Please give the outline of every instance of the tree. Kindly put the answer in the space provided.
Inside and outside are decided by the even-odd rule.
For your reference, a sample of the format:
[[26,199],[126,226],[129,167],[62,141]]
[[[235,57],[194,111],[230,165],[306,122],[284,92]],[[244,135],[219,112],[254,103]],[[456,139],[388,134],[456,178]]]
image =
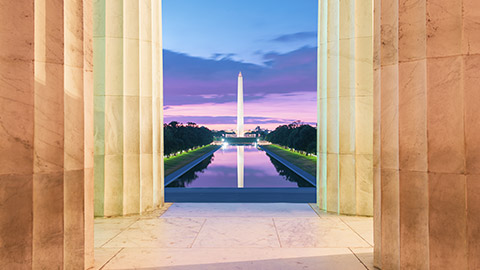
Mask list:
[[204,127],[199,127],[196,123],[188,122],[186,126],[176,121],[173,121],[168,124],[164,124],[164,154],[169,155],[181,151],[187,150],[192,148],[209,144],[213,141],[213,134],[208,128]]
[[283,125],[278,127],[273,131],[266,136],[266,140],[272,143],[302,151],[313,154],[316,153],[316,128],[313,127],[307,124],[304,124],[300,121],[296,121],[288,125]]

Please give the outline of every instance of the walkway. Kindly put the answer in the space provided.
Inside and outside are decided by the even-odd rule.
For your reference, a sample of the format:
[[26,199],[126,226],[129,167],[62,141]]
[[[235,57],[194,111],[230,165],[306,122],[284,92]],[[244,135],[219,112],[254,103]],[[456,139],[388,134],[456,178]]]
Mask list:
[[358,270],[373,269],[373,218],[339,216],[317,213],[307,204],[236,204],[176,203],[170,206],[145,216],[103,219],[95,219],[95,260],[96,269],[146,269],[189,270],[206,269],[210,270],[231,269],[270,269],[274,270],[291,269],[327,269]]

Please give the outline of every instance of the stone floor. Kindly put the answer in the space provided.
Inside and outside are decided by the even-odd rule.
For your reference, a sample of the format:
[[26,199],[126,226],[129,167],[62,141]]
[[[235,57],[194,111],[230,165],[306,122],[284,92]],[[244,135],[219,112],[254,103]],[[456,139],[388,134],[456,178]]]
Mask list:
[[225,269],[270,269],[274,270],[289,269],[340,269],[344,270],[355,269],[373,269],[373,223],[372,218],[329,215],[315,210],[309,204],[267,204],[241,203],[235,204],[175,203],[148,215],[118,218],[95,219],[95,269],[148,269],[187,270],[206,269],[210,270]]

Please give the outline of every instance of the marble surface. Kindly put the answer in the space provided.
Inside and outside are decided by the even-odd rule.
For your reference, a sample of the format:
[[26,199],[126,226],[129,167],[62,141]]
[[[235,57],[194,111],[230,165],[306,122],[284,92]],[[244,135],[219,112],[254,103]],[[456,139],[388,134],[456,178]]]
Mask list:
[[156,218],[152,219],[142,219],[137,221],[131,226],[119,234],[114,238],[104,245],[104,247],[179,247],[186,248],[190,247],[198,234],[205,220],[202,218]]
[[156,208],[162,202],[163,184],[159,182],[162,174],[163,144],[161,124],[163,120],[163,107],[156,99],[163,96],[162,77],[161,34],[161,3],[157,1],[108,1],[94,2],[93,33],[95,71],[93,80],[95,100],[94,109],[95,158],[96,162],[95,179],[95,216],[117,216],[144,213]]
[[103,267],[106,264],[122,250],[122,248],[95,248],[94,250],[95,258],[94,267],[95,269],[99,269]]
[[354,231],[338,218],[305,218],[301,219],[293,218],[276,218],[275,223],[279,237],[283,247],[320,247],[327,248],[350,247],[368,247],[371,246]]
[[307,204],[272,203],[256,203],[253,208],[251,203],[177,203],[172,205],[171,205],[169,209],[162,217],[182,217],[186,216],[193,217],[294,217],[316,217],[317,215],[313,212],[311,207]]
[[210,269],[369,269],[373,269],[373,248],[371,244],[373,236],[372,218],[333,215],[313,209],[309,204],[295,204],[215,203],[209,204],[177,203],[146,215],[123,218],[104,218],[95,220],[95,269]]
[[368,217],[341,216],[343,217],[339,218],[349,227],[371,246],[373,247],[374,245],[374,241],[372,232],[373,224],[373,219]]
[[375,113],[374,120],[375,202],[376,208],[375,257],[376,265],[384,269],[478,269],[477,257],[469,254],[478,254],[477,245],[469,242],[471,238],[478,244],[478,235],[469,235],[470,230],[478,231],[479,226],[469,223],[469,218],[477,215],[471,202],[479,192],[479,186],[468,185],[468,177],[479,177],[473,166],[479,159],[478,140],[479,123],[478,118],[478,62],[480,4],[474,0],[450,1],[446,0],[396,1],[384,1],[376,0],[374,8],[375,64]]
[[366,268],[349,249],[345,248],[337,249],[331,249],[309,248],[305,249],[253,248],[191,249],[186,250],[184,249],[132,249],[126,248],[121,251],[101,269],[155,269],[178,270],[223,270],[227,269],[246,270],[256,269],[269,270],[318,269],[329,269],[333,270],[337,269],[348,270],[365,270]]
[[96,218],[94,225],[94,247],[100,247],[107,243],[110,240],[135,223],[139,218]]
[[1,3],[0,30],[0,163],[0,269],[61,269],[64,265],[74,269],[82,269],[90,267],[93,229],[90,225],[91,208],[87,205],[91,194],[90,184],[92,179],[91,168],[92,155],[91,150],[89,110],[92,106],[91,86],[89,82],[89,61],[91,57],[89,32],[91,11],[88,7],[90,1],[30,1]]
[[194,247],[210,247],[225,248],[234,246],[237,247],[280,247],[280,245],[274,223],[273,218],[248,218],[244,217],[240,218],[230,217],[232,218],[211,218],[207,219],[193,246]]
[[326,211],[349,215],[373,215],[373,144],[373,83],[374,79],[373,68],[373,52],[372,47],[373,35],[372,18],[373,14],[372,1],[344,1],[320,0],[318,27],[319,32],[318,69],[318,126],[323,127],[320,131],[317,141],[319,148],[319,154],[324,156],[319,161],[319,169],[321,176],[319,187],[322,191],[320,199],[320,204]]

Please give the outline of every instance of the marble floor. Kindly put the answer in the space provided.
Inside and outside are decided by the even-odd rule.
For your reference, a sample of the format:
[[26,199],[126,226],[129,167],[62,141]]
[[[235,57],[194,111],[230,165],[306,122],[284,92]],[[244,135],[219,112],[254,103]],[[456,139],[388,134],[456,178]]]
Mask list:
[[145,215],[128,217],[95,219],[95,269],[165,269],[169,270],[226,269],[270,269],[274,270],[291,269],[340,269],[344,270],[355,269],[373,269],[373,218],[330,215],[319,211],[309,204],[288,204],[224,203],[220,204],[210,203],[176,203],[168,204],[164,208]]

